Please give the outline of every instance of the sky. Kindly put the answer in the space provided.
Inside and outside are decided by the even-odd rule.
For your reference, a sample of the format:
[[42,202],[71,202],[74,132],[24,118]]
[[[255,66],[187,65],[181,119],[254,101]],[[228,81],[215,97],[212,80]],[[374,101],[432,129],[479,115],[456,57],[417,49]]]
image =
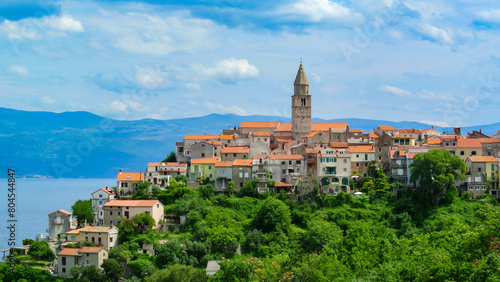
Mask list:
[[500,121],[496,111],[500,105],[500,2],[492,0],[438,0],[434,1],[356,0],[231,1],[227,0],[171,1],[104,1],[2,0],[0,6],[0,107],[34,111],[87,111],[102,116],[121,120],[186,118],[216,113],[220,114],[289,116],[293,84],[301,59],[309,80],[313,117],[326,119],[347,118],[360,118],[396,121],[417,121],[443,126],[459,126],[489,124]]

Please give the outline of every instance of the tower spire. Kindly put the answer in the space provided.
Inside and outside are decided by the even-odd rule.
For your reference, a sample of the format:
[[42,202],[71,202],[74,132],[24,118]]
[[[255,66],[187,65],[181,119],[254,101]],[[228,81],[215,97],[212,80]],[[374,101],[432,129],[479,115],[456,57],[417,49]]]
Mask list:
[[305,72],[302,64],[302,60],[301,60],[294,84],[294,95],[309,95],[309,83]]

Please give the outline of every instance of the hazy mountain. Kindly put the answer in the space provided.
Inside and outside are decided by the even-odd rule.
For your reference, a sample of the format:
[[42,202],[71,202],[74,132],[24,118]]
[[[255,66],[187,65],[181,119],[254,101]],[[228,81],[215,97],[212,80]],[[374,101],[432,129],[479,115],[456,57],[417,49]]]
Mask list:
[[[161,161],[170,151],[175,150],[175,141],[181,141],[186,134],[218,134],[223,129],[240,125],[242,121],[271,121],[290,122],[290,118],[267,116],[245,116],[213,114],[201,117],[167,120],[156,120],[148,119],[132,121],[120,121],[102,117],[86,112],[67,112],[58,114],[47,112],[31,112],[0,108],[0,155],[3,164],[16,170],[19,176],[29,176],[39,175],[53,177],[115,177],[119,169],[126,171],[144,171],[148,162]],[[347,121],[351,128],[357,128],[370,133],[377,125],[390,125],[396,128],[428,128],[430,125],[414,122],[395,122],[352,118],[350,119],[336,119],[327,121]],[[480,128],[488,134],[495,134],[500,125],[496,124],[474,127],[475,130]],[[0,175],[6,177],[6,168]],[[463,128],[464,133],[473,129]],[[326,121],[319,119],[312,119],[316,122]]]

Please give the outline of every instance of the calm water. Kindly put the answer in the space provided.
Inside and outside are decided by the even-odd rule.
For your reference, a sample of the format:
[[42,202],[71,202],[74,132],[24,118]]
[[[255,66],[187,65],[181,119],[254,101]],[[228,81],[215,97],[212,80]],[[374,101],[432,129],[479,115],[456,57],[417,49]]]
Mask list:
[[[77,199],[91,199],[91,193],[101,188],[116,186],[116,179],[18,179],[16,181],[16,216],[17,220],[16,241],[16,246],[22,246],[22,239],[29,238],[35,239],[37,234],[41,233],[46,234],[46,229],[48,229],[48,214],[53,212],[59,209],[63,209],[71,212],[71,207]],[[7,228],[7,223],[8,215],[7,208],[8,200],[7,202],[8,184],[7,179],[0,179],[1,202],[0,211],[0,250],[8,248],[8,239],[10,234]]]

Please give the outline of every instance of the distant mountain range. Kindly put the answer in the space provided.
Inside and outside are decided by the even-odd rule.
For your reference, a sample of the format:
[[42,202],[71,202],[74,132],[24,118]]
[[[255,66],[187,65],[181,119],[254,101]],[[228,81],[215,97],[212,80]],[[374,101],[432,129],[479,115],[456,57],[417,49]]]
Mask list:
[[[242,121],[271,121],[290,122],[290,118],[270,116],[245,116],[213,114],[201,117],[166,120],[157,120],[147,119],[131,121],[122,121],[105,118],[88,112],[68,112],[60,113],[23,111],[4,108],[0,108],[0,156],[5,167],[0,173],[0,177],[6,177],[7,167],[15,169],[19,177],[34,177],[93,178],[113,178],[120,169],[124,171],[144,171],[148,162],[158,162],[165,158],[171,151],[175,150],[175,141],[182,141],[185,134],[219,134],[221,130],[240,125]],[[314,118],[312,122],[348,122],[351,128],[361,129],[365,132],[370,132],[379,125],[388,125],[397,128],[429,128],[431,125],[415,122],[397,122],[351,118],[326,120]],[[463,133],[481,128],[483,133],[495,134],[500,127],[500,123],[495,124],[462,128]]]

